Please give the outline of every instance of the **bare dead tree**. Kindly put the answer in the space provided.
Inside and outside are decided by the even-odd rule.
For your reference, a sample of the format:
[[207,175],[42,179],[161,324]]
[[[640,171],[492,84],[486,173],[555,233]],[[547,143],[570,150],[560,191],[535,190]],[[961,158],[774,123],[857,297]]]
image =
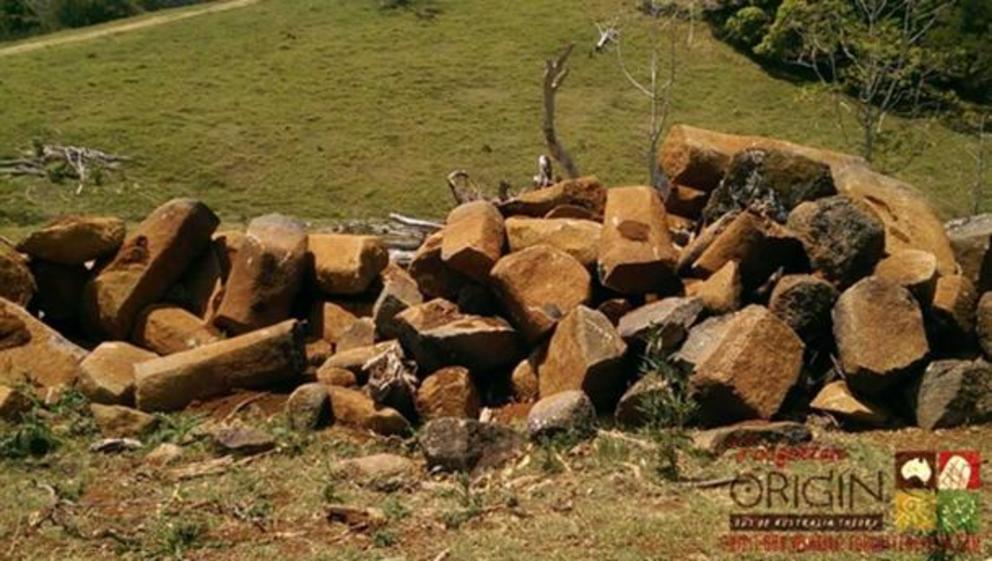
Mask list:
[[[668,196],[670,189],[669,181],[658,164],[657,155],[659,146],[671,109],[673,93],[676,82],[678,63],[678,39],[675,32],[676,20],[674,16],[664,17],[660,15],[655,17],[652,29],[652,41],[650,59],[647,69],[647,81],[641,81],[630,71],[623,56],[622,41],[618,32],[616,43],[616,52],[618,65],[626,80],[639,92],[649,99],[650,113],[648,128],[648,145],[645,156],[649,171],[649,183],[659,190],[664,198]],[[661,56],[667,56],[667,72],[662,67]],[[667,41],[667,45],[662,45],[663,36]],[[661,52],[664,47],[666,53]]]
[[543,84],[544,112],[543,131],[550,154],[561,166],[569,178],[575,178],[579,176],[579,171],[559,139],[555,127],[556,96],[569,72],[566,63],[574,48],[574,43],[564,48],[558,56],[546,60]]
[[471,178],[469,173],[465,170],[453,170],[447,177],[448,186],[451,193],[457,204],[462,204],[483,198],[481,190]]

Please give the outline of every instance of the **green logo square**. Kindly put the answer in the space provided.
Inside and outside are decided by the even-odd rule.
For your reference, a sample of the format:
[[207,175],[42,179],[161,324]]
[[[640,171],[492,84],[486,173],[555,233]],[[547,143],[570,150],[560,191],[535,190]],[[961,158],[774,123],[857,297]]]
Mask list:
[[937,495],[937,519],[938,529],[943,533],[961,533],[974,534],[978,533],[980,525],[980,506],[978,494],[966,491],[940,491]]

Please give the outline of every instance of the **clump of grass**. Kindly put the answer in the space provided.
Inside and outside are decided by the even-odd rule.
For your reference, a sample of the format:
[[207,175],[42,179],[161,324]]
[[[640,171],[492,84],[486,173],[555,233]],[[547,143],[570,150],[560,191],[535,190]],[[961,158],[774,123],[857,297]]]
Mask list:
[[156,414],[157,421],[155,430],[148,436],[147,443],[152,446],[167,443],[181,445],[190,443],[195,437],[194,431],[202,422],[202,416],[189,413],[177,413],[175,414]]
[[207,531],[207,524],[201,519],[181,519],[174,521],[169,521],[160,528],[157,538],[157,542],[151,558],[157,559],[163,557],[173,559],[183,559],[188,551],[202,547]]
[[472,482],[470,476],[465,473],[461,472],[457,474],[458,490],[455,496],[458,502],[458,506],[454,509],[446,510],[441,514],[442,521],[447,529],[457,529],[469,521],[479,516],[482,512],[482,497],[472,489]]

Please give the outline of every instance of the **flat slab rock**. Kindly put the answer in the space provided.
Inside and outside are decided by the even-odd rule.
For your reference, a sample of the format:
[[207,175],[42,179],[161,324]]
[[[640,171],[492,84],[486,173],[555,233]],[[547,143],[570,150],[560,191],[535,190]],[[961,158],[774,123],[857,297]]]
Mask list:
[[696,448],[717,455],[721,454],[730,449],[775,445],[796,445],[812,440],[812,432],[805,425],[789,421],[774,422],[748,421],[729,426],[716,428],[699,432],[693,436],[693,443]]

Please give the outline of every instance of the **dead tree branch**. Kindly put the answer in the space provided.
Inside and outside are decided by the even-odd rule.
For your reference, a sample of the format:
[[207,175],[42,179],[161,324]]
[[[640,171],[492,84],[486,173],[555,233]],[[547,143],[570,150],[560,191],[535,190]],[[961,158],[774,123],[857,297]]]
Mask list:
[[578,169],[559,139],[555,127],[555,117],[556,95],[568,74],[569,70],[566,66],[567,60],[574,48],[574,43],[567,45],[557,57],[546,60],[543,84],[544,110],[543,132],[552,157],[557,160],[569,178],[576,178],[580,175]]
[[480,190],[466,170],[454,170],[447,177],[447,182],[452,195],[458,205],[462,204],[483,198]]
[[29,150],[25,150],[18,158],[0,159],[0,176],[69,177],[78,180],[77,195],[94,175],[98,175],[104,170],[117,170],[123,162],[129,161],[130,158],[90,148],[67,145],[52,145],[38,144]]

